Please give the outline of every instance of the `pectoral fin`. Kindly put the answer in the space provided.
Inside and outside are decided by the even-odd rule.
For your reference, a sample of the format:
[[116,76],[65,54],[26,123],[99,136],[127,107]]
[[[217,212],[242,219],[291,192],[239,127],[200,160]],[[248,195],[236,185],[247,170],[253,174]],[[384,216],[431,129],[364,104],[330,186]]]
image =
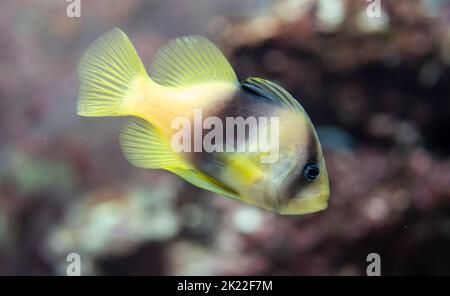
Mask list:
[[237,188],[241,187],[246,188],[254,184],[260,180],[264,177],[264,172],[258,166],[255,161],[256,157],[254,158],[250,157],[248,153],[223,153],[220,158],[220,165],[218,162],[217,166],[220,167],[221,176],[221,180],[228,184],[233,184]]

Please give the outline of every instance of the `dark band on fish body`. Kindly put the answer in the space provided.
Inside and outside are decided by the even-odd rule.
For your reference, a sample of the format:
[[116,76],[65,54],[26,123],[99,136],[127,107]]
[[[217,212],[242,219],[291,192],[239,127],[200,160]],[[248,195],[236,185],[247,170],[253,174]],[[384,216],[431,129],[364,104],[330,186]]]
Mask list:
[[[308,124],[306,132],[308,135],[305,152],[306,156],[305,161],[297,169],[298,171],[293,179],[291,179],[290,183],[287,187],[285,192],[279,197],[280,199],[276,201],[271,202],[277,204],[274,207],[278,206],[295,197],[295,193],[304,188],[312,184],[311,180],[307,180],[303,173],[306,164],[317,164],[318,162],[319,144],[312,124]],[[280,103],[279,99],[275,90],[273,88],[268,92],[266,82],[256,81],[256,84],[253,78],[249,78],[242,83],[242,87],[246,90],[255,94],[255,95],[272,103]],[[278,90],[278,95],[283,95],[283,91]],[[303,108],[301,108],[302,112]]]
[[[241,117],[245,119],[249,117],[265,117],[269,118],[274,115],[275,110],[274,106],[279,106],[275,99],[264,95],[263,91],[255,88],[251,85],[243,85],[243,87],[237,91],[224,107],[218,110],[210,112],[210,114],[203,114],[205,118],[208,116],[217,116],[225,125],[227,116],[232,118]],[[308,133],[306,144],[304,162],[298,167],[294,177],[290,180],[283,193],[280,195],[278,200],[268,200],[267,203],[269,203],[275,208],[287,203],[290,199],[295,198],[295,193],[302,189],[312,185],[312,181],[306,179],[303,175],[303,169],[306,164],[311,163],[318,163],[319,144],[312,125],[307,125],[307,130],[299,131]],[[203,151],[199,152],[191,153],[191,161],[199,170],[220,181],[222,174],[222,170],[227,164],[223,163],[222,152],[209,152]],[[236,143],[237,139],[236,131],[235,129],[234,136],[235,149],[240,143]],[[224,126],[223,135],[223,139],[226,140],[226,126]],[[245,131],[245,141],[248,141],[249,131]],[[208,132],[204,129],[202,141]],[[194,139],[193,133],[191,138]]]
[[[250,117],[255,117],[257,120],[259,116],[269,118],[273,116],[274,110],[274,103],[270,100],[264,98],[259,95],[244,88],[240,88],[227,103],[222,109],[216,111],[218,114],[208,114],[203,116],[217,116],[222,122],[224,124],[223,135],[224,143],[227,140],[227,132],[226,121],[227,117],[235,118],[242,117],[244,120]],[[221,171],[216,168],[221,167],[220,162],[222,162],[221,153],[223,152],[211,152],[201,151],[192,154],[191,160],[197,168],[215,178],[221,177]],[[245,143],[238,143],[236,128],[234,130],[233,148],[236,149],[241,145],[245,145]],[[246,126],[245,137],[244,141],[247,142],[250,132],[248,126]],[[204,129],[202,141],[208,132],[208,131]],[[226,143],[223,144],[223,151],[226,151]],[[191,137],[193,138],[193,133]]]

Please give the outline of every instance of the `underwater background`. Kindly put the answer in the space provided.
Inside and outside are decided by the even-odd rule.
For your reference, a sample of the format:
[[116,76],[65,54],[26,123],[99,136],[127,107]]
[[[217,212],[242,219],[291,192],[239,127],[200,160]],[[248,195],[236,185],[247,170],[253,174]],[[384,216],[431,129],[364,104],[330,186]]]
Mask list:
[[[425,274],[450,274],[450,0],[382,0],[379,17],[368,17],[367,10],[371,2],[363,0],[264,0],[260,1],[178,0],[80,0],[80,17],[68,17],[66,0],[20,1],[7,0],[0,3],[0,275],[66,275],[68,253],[78,253],[81,258],[81,273],[85,275],[366,275],[367,254],[379,253],[382,275]],[[79,58],[92,41],[114,27],[120,27],[128,34],[147,68],[157,49],[171,38],[195,34],[205,35],[222,49],[241,80],[249,76],[257,76],[277,81],[293,94],[307,111],[319,133],[330,179],[331,197],[327,211],[300,216],[281,216],[206,192],[165,171],[138,169],[127,162],[120,152],[118,134],[126,118],[89,118],[76,116],[78,85],[76,69]]]

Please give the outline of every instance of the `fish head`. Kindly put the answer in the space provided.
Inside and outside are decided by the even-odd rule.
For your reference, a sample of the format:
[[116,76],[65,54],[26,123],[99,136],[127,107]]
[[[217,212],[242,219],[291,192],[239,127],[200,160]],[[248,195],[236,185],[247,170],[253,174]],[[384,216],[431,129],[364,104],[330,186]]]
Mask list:
[[330,194],[329,181],[324,159],[322,156],[321,159],[316,163],[305,163],[303,166],[299,166],[299,170],[292,175],[287,181],[287,184],[283,191],[280,192],[278,197],[279,203],[278,207],[276,208],[278,213],[286,215],[294,215],[311,213],[323,210],[327,208]]
[[267,208],[280,214],[293,215],[311,213],[323,210],[327,208],[330,192],[328,175],[322,150],[317,134],[309,118],[306,114],[300,120],[284,115],[288,122],[281,122],[280,128],[279,159],[271,165],[267,172],[264,189],[264,200]]

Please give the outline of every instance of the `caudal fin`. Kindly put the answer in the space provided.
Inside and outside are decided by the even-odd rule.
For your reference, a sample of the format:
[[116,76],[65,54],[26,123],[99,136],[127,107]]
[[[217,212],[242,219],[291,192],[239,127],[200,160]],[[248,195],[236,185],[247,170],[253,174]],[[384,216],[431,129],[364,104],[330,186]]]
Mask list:
[[133,45],[124,32],[116,28],[97,39],[87,50],[81,58],[78,67],[78,71],[80,83],[80,89],[77,110],[77,114],[83,116],[111,116],[130,115],[126,107],[126,101],[130,94],[133,83],[137,79],[144,77],[148,77],[142,62],[139,57]]

